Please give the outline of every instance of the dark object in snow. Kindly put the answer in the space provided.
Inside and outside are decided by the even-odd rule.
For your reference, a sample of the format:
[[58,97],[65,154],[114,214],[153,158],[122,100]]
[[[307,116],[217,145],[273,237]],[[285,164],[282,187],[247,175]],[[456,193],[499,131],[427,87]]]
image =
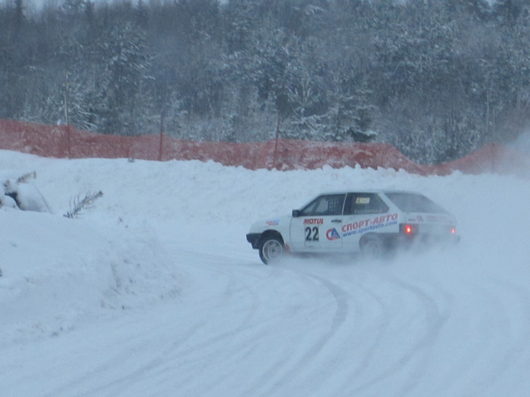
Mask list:
[[15,179],[5,179],[0,186],[0,207],[7,206],[27,211],[47,212],[51,212],[51,211],[46,201],[38,189],[32,184],[29,181],[36,178],[36,173],[34,170],[33,172],[27,173]]
[[31,179],[36,179],[37,176],[36,171],[32,171],[34,172],[27,173],[17,178],[16,183],[18,184],[22,183],[26,183]]
[[78,197],[73,200],[72,205],[72,209],[63,215],[66,217],[69,218],[74,218],[80,215],[81,211],[88,209],[92,207],[94,203],[98,198],[103,196],[103,192],[101,191],[95,193],[88,193],[81,199]]

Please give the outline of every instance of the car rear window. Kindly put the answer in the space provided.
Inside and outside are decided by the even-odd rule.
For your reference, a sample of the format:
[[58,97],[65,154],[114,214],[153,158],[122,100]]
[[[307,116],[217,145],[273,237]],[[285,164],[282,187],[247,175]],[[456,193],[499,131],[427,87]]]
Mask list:
[[351,215],[372,214],[383,213],[387,212],[389,208],[377,194],[371,193],[354,193],[349,196],[346,202],[346,207],[344,213],[346,215]]
[[426,197],[420,194],[410,193],[386,193],[386,195],[401,211],[406,212],[436,213],[447,213],[444,209]]

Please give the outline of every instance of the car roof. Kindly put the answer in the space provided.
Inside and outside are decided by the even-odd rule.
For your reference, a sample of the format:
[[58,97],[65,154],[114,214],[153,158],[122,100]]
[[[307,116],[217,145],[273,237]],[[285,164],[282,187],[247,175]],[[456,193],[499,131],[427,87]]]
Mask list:
[[347,194],[352,193],[350,194],[363,193],[371,193],[375,194],[380,193],[386,194],[387,193],[396,193],[417,194],[421,194],[419,193],[414,191],[398,190],[376,189],[351,189],[353,190],[331,191],[323,192],[319,194],[319,196],[333,194]]

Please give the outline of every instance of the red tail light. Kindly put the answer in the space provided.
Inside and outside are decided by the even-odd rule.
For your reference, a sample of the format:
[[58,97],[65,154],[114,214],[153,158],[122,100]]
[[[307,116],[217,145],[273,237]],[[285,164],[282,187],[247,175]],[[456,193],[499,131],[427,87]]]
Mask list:
[[457,230],[456,227],[451,227],[450,232],[450,233],[454,235],[457,234]]
[[401,232],[406,235],[414,235],[417,231],[417,226],[412,224],[402,224],[401,227]]

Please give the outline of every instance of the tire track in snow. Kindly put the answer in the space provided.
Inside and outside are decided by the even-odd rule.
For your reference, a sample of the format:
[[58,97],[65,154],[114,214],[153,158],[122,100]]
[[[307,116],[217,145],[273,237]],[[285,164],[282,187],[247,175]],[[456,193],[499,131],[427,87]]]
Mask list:
[[[425,367],[420,363],[425,361],[425,357],[429,348],[437,337],[447,317],[446,313],[441,312],[438,304],[432,297],[417,286],[389,275],[385,281],[400,288],[401,292],[413,297],[414,301],[419,303],[413,308],[423,307],[422,316],[424,320],[412,344],[403,350],[386,366],[379,361],[375,366],[383,368],[374,375],[369,375],[369,379],[353,387],[344,385],[345,389],[356,395],[367,392],[371,387],[388,379],[397,373],[408,370],[407,366],[414,360],[421,361],[414,366],[413,371],[408,380],[395,395],[407,395],[415,385]],[[372,345],[372,349],[368,351],[365,360],[352,375],[353,380],[358,377],[380,357],[385,355],[385,345],[395,346],[397,338],[403,337],[390,330],[396,311],[382,298],[378,298],[379,303],[385,307],[386,318],[384,329],[385,333],[381,332]]]
[[[510,305],[510,308],[516,308],[523,313],[511,317],[526,320],[526,324],[522,324],[523,328],[516,330],[513,329],[512,323],[508,319],[508,323],[510,334],[510,346],[506,348],[506,351],[503,358],[497,361],[496,373],[488,379],[490,382],[490,390],[492,390],[492,395],[504,393],[507,395],[516,396],[519,390],[530,390],[530,380],[526,381],[526,388],[511,383],[505,384],[506,382],[502,380],[501,376],[510,371],[516,371],[523,372],[524,368],[528,368],[530,364],[530,349],[528,346],[528,336],[530,333],[530,294],[528,289],[512,281],[500,280],[495,279],[489,282],[496,286],[500,285],[505,286],[506,296],[513,296],[513,301]],[[523,345],[526,348],[522,349]]]
[[[514,370],[513,360],[526,369],[530,360],[528,349],[522,351],[529,326],[520,322],[510,323],[510,318],[529,318],[528,290],[512,282],[490,278],[487,282],[474,282],[467,277],[437,280],[434,274],[418,279],[415,274],[395,275],[392,269],[357,267],[332,271],[324,265],[307,269],[287,267],[249,267],[245,261],[211,253],[192,254],[201,259],[203,271],[215,275],[220,284],[215,292],[201,301],[201,305],[210,312],[224,311],[239,323],[214,329],[198,317],[195,327],[176,328],[179,340],[186,329],[190,332],[185,343],[167,340],[165,347],[150,353],[144,363],[125,374],[119,372],[107,383],[101,381],[126,355],[117,355],[75,385],[65,386],[56,395],[68,395],[71,390],[81,390],[88,395],[128,395],[139,389],[143,383],[160,385],[161,390],[179,390],[183,395],[282,396],[294,391],[296,395],[310,395],[313,389],[317,395],[355,396],[376,395],[393,390],[394,395],[429,395],[435,392],[453,395],[466,391],[471,395],[488,383],[498,391],[510,386],[492,376]],[[485,354],[502,359],[480,372],[474,381],[470,381],[456,369],[442,367],[445,373],[433,375],[440,352],[454,325],[479,301],[490,307],[487,312],[471,318],[471,329],[493,325],[487,316],[496,311],[506,311],[504,328],[498,324],[489,336],[499,334],[513,337],[503,354]],[[292,312],[292,323],[282,299],[287,286],[298,293],[292,303],[299,305],[299,312]],[[291,334],[306,332],[303,341],[276,339],[290,334],[277,331],[283,324],[292,325]],[[329,325],[305,330],[304,317],[314,315]],[[465,350],[460,364],[463,368],[472,364],[474,348]],[[267,344],[274,351],[261,362],[257,361]],[[245,371],[247,362],[254,369],[245,377],[233,371]],[[414,320],[404,331],[401,326],[408,320]],[[331,308],[329,316],[323,316],[323,308]],[[314,301],[303,301],[307,296],[315,296]],[[272,296],[276,287],[280,293],[277,297]],[[405,344],[399,345],[399,339],[405,337]],[[233,384],[237,380],[245,379],[243,384]]]
[[[395,395],[420,396],[437,394],[446,395],[484,395],[484,389],[497,390],[486,395],[520,395],[521,385],[510,385],[500,379],[514,379],[513,373],[523,372],[520,368],[527,368],[530,361],[530,350],[525,348],[530,322],[521,323],[521,318],[530,318],[528,289],[511,281],[500,280],[496,275],[485,280],[468,279],[465,274],[456,273],[457,279],[438,279],[429,274],[425,280],[417,280],[415,276],[405,282],[401,276],[383,275],[381,280],[399,287],[399,296],[411,295],[417,303],[408,305],[412,308],[421,308],[422,322],[415,327],[413,343],[400,351],[398,357],[394,357],[390,366],[383,361],[375,362],[385,356],[385,346],[395,347],[399,338],[407,335],[401,333],[395,334],[387,333],[370,359],[377,364],[372,367],[380,369],[375,373],[368,368],[364,372],[370,376],[369,380],[352,384],[364,371],[353,373],[350,380],[343,383],[343,389],[335,395],[379,395],[385,390],[395,390]],[[387,302],[388,310],[392,310],[392,304],[384,294],[380,297]],[[400,320],[391,316],[388,321],[395,323]],[[478,312],[471,310],[477,307],[487,308]],[[448,353],[456,349],[457,356],[452,356]],[[388,332],[393,332],[396,328],[394,323]],[[528,379],[522,374],[514,378]],[[466,333],[472,339],[466,342]],[[505,393],[512,388],[514,393]],[[530,380],[524,384],[530,386]],[[512,373],[503,377],[508,371]]]
[[[251,302],[244,309],[245,313],[240,314],[240,324],[231,327],[221,333],[200,341],[200,345],[182,349],[182,347],[192,343],[195,336],[205,329],[205,334],[211,334],[207,321],[199,317],[186,328],[184,333],[178,333],[178,341],[172,341],[163,348],[156,349],[155,356],[131,372],[117,376],[113,379],[76,395],[98,395],[112,391],[109,395],[115,395],[123,392],[136,383],[143,380],[160,367],[167,367],[167,362],[184,361],[188,355],[196,355],[202,351],[207,351],[212,346],[218,345],[222,341],[238,333],[249,324],[256,311],[257,299],[252,290],[246,286],[241,287],[233,273],[227,271],[221,267],[212,267],[207,270],[226,277],[227,281],[223,283],[223,290],[220,294],[221,297],[237,296],[239,302]],[[85,375],[50,393],[50,397],[68,393],[67,391],[81,387],[93,379],[104,378],[103,374],[111,372],[122,365],[129,353],[126,351],[119,354],[95,368]],[[211,309],[211,303],[218,299],[219,295],[208,298],[201,304]],[[147,342],[140,337],[137,343],[137,349],[141,350],[141,346]],[[246,297],[241,300],[241,293],[245,293]],[[128,348],[134,350],[135,348],[127,344]],[[215,259],[216,255],[211,255],[211,259]],[[194,256],[199,255],[193,251]]]
[[[444,390],[449,395],[460,393],[467,395],[496,395],[527,396],[519,390],[530,390],[530,380],[526,381],[526,389],[519,384],[507,383],[503,379],[514,379],[510,373],[522,372],[516,379],[528,379],[523,369],[529,366],[523,362],[530,359],[530,351],[527,342],[530,329],[530,320],[526,324],[519,322],[514,325],[512,319],[530,319],[529,298],[529,291],[512,280],[508,281],[491,275],[482,280],[470,279],[463,280],[459,288],[468,293],[458,297],[458,305],[451,314],[449,328],[445,332],[444,345],[435,346],[437,355],[441,355],[448,349],[459,347],[457,359],[452,360],[453,365],[445,367],[438,375],[439,390]],[[467,309],[481,306],[485,309],[477,312]],[[435,377],[430,375],[430,382],[435,383]],[[457,334],[462,340],[450,337]],[[425,389],[432,385],[421,385]],[[483,393],[486,388],[488,393]],[[514,392],[508,392],[512,388]],[[465,318],[466,322],[461,321]]]
[[[349,312],[349,305],[346,292],[337,285],[321,277],[311,274],[306,274],[299,272],[295,272],[289,269],[284,269],[284,273],[288,273],[297,278],[303,277],[317,282],[319,288],[323,287],[333,298],[335,307],[335,311],[329,329],[324,333],[318,336],[316,340],[311,345],[309,349],[305,349],[302,355],[288,365],[287,369],[282,363],[285,358],[285,354],[281,357],[279,362],[273,362],[268,369],[247,388],[239,395],[244,396],[252,395],[259,396],[270,396],[280,392],[285,385],[303,371],[306,366],[317,356],[332,339],[334,335],[344,323]],[[314,288],[312,281],[311,288]]]
[[[362,395],[370,392],[371,387],[401,371],[403,367],[415,358],[418,351],[428,347],[430,339],[438,337],[435,331],[440,329],[445,319],[445,314],[441,312],[436,301],[417,286],[402,281],[383,272],[374,272],[369,269],[355,267],[347,269],[337,275],[329,271],[328,265],[324,265],[320,276],[313,275],[332,288],[340,290],[348,307],[355,306],[355,311],[347,310],[347,326],[343,326],[341,330],[336,329],[328,335],[326,344],[330,346],[330,350],[325,352],[320,359],[314,360],[318,365],[302,375],[310,383],[319,378],[327,386],[319,385],[324,395]],[[399,328],[400,319],[395,316],[403,313],[395,308],[394,296],[388,296],[388,290],[415,302],[407,306],[417,309],[416,301],[421,303],[422,317],[427,320],[420,325],[419,335],[405,351],[400,350],[398,355],[387,367],[378,360],[386,355],[385,346],[389,341],[395,342],[396,335],[395,330]],[[412,384],[403,386],[403,394],[412,387]],[[374,282],[378,283],[378,288],[370,289]],[[418,375],[422,367],[418,366],[416,370]],[[381,293],[381,281],[385,284]],[[314,386],[309,391],[316,392]],[[346,277],[351,271],[352,277]]]

